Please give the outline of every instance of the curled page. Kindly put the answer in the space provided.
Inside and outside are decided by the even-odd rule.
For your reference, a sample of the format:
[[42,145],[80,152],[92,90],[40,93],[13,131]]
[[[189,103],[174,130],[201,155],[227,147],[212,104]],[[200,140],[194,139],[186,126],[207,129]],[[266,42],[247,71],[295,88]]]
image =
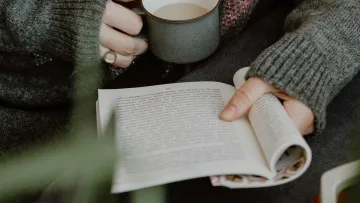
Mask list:
[[[269,169],[272,173],[276,174],[273,178],[269,179],[251,174],[238,174],[223,176],[217,176],[211,177],[212,184],[215,186],[224,186],[232,188],[241,188],[264,187],[279,185],[289,182],[301,176],[307,169],[311,162],[312,154],[310,148],[296,127],[278,99],[273,94],[266,94],[256,101],[249,112],[248,116],[257,138],[257,140],[267,161]],[[237,89],[241,87],[246,82],[244,78],[248,68],[244,68],[237,72],[234,77],[234,83]]]
[[[283,163],[279,165],[281,167],[277,172],[276,176],[274,178],[268,179],[265,177],[248,174],[241,174],[229,175],[215,176],[211,177],[211,182],[213,186],[222,186],[230,188],[252,188],[269,187],[284,184],[292,181],[301,176],[305,172],[309,165],[310,161],[304,152],[306,152],[302,149],[297,147],[291,147],[284,153],[285,157],[289,156]],[[296,153],[289,155],[285,155],[290,153],[294,150],[298,151]]]

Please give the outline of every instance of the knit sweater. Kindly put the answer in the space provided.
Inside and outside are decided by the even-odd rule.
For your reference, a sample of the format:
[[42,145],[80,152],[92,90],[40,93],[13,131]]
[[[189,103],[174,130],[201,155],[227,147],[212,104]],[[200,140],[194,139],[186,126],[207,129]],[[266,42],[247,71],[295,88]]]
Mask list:
[[281,89],[300,100],[311,108],[315,116],[316,131],[321,131],[325,125],[326,108],[331,101],[341,90],[360,70],[360,39],[358,36],[360,33],[360,0],[311,0],[303,3],[293,12],[287,17],[286,28],[287,32],[283,38],[262,53],[252,65],[247,77],[259,77]]
[[[102,0],[85,1],[81,0],[36,0],[23,2],[22,0],[0,0],[0,21],[6,23],[0,24],[0,101],[8,105],[13,105],[23,107],[33,107],[55,105],[66,102],[71,98],[88,94],[96,89],[101,81],[111,79],[112,73],[100,63],[98,43],[99,28],[106,1]],[[296,97],[312,108],[316,118],[316,128],[318,132],[324,128],[326,107],[334,97],[352,78],[360,69],[360,40],[358,36],[360,32],[360,8],[359,0],[307,0],[301,4],[288,18],[286,26],[288,32],[282,39],[268,49],[264,51],[252,65],[247,77],[255,76],[260,77],[279,88]],[[225,0],[222,5],[222,30],[223,36],[230,36],[239,33],[257,1],[253,0]],[[69,63],[62,68],[44,69],[37,65],[54,59],[60,59]],[[77,88],[80,91],[73,91],[73,79],[80,74],[82,79]],[[97,78],[93,78],[91,72],[100,68],[104,71]]]

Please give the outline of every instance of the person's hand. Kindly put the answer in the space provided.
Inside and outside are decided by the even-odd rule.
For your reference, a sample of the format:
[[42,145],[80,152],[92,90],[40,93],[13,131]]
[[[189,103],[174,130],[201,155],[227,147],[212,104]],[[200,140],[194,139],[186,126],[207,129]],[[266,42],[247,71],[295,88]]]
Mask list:
[[[100,54],[103,59],[108,63],[112,64],[117,67],[125,68],[129,66],[136,57],[137,56],[145,52],[148,48],[148,44],[143,40],[139,38],[133,37],[130,35],[137,35],[141,31],[143,24],[141,17],[128,9],[120,5],[115,3],[110,0],[107,4],[103,17],[100,32]],[[129,2],[134,0],[116,0],[122,2]],[[114,29],[115,28],[121,31],[120,32]]]
[[246,114],[257,99],[258,99],[263,95],[268,93],[272,93],[280,99],[284,101],[283,105],[288,114],[291,118],[296,126],[303,135],[307,135],[312,133],[314,129],[314,115],[311,109],[306,105],[300,101],[269,84],[265,81],[259,78],[251,77],[245,83],[236,93],[230,101],[222,112],[220,116],[222,120],[228,121],[232,121],[240,118]]

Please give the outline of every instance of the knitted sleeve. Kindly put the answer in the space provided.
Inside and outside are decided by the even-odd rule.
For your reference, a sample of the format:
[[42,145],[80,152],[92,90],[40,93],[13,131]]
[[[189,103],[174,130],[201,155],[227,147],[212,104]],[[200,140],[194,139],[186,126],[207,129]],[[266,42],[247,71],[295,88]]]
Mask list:
[[316,133],[321,132],[325,125],[326,108],[331,101],[348,82],[359,72],[360,66],[360,4],[359,0],[307,0],[288,16],[286,27],[288,31],[283,38],[262,53],[252,65],[246,77],[260,77],[291,95],[294,96],[309,106],[313,110],[315,117]]
[[0,52],[27,53],[46,53],[68,61],[92,61],[95,59],[99,60],[99,33],[102,14],[106,5],[107,0],[25,0],[0,0]]

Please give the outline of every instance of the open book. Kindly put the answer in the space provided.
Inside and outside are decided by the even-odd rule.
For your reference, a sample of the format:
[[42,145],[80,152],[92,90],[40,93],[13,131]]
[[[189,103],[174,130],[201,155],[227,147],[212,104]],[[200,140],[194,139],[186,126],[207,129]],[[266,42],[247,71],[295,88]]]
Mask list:
[[219,114],[238,88],[245,82],[244,77],[248,68],[243,68],[234,75],[234,87],[229,85],[215,82],[200,82],[180,83],[130,89],[100,90],[97,105],[98,127],[100,136],[114,112],[116,117],[115,138],[117,147],[119,151],[119,160],[115,172],[112,192],[117,193],[135,190],[194,178],[209,177],[213,186],[223,186],[231,188],[252,188],[273,186],[286,183],[295,179],[303,174],[309,166],[311,161],[311,150],[295,126],[278,99],[271,94],[264,95],[254,104],[247,116],[233,122],[226,122],[219,119]]

